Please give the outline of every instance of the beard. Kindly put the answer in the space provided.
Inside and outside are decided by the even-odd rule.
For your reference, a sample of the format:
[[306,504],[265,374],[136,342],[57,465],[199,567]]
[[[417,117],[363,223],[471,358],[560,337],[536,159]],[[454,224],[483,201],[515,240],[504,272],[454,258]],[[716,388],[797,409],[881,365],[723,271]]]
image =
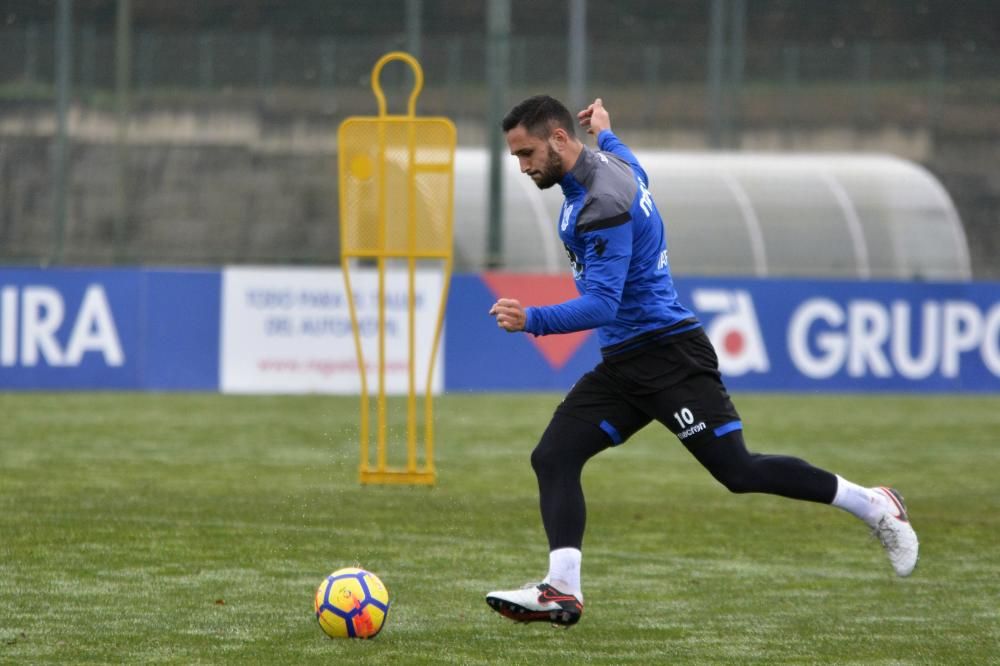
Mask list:
[[541,170],[530,175],[538,188],[543,190],[551,187],[560,181],[563,175],[562,163],[560,157],[550,146],[547,146],[547,160],[545,165]]

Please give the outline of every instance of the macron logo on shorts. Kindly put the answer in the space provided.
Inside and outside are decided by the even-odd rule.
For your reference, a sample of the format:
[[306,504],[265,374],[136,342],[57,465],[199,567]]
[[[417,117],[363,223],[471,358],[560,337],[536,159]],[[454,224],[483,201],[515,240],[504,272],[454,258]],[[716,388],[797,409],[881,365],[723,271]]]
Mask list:
[[693,303],[703,321],[707,321],[706,332],[716,349],[720,370],[724,375],[739,376],[752,372],[767,373],[770,365],[751,295],[744,290],[700,288],[692,291]]

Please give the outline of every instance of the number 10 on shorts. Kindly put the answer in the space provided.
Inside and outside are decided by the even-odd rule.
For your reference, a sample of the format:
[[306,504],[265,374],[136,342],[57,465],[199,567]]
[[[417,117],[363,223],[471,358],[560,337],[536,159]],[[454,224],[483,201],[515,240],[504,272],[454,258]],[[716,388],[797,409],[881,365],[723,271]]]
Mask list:
[[690,409],[685,407],[677,412],[673,412],[673,416],[678,423],[680,428],[683,429],[690,427],[694,422],[694,416]]

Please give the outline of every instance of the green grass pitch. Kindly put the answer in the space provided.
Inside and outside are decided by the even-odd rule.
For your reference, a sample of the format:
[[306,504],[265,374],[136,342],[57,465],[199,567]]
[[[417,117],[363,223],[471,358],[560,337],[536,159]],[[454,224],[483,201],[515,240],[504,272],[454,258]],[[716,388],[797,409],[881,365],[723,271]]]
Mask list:
[[[491,589],[519,585],[543,575],[548,560],[528,455],[560,396],[552,394],[444,395],[435,401],[438,484],[433,488],[357,485],[357,398],[138,394],[0,394],[0,663],[255,664],[720,664],[986,664],[1000,661],[1000,401],[997,397],[736,395],[751,449],[797,455],[863,484],[893,484],[905,495],[922,544],[920,565],[910,579],[896,579],[879,546],[853,517],[828,507],[765,496],[734,496],[718,486],[665,430],[655,426],[589,462],[584,474],[589,511],[584,563],[586,611],[580,624],[569,630],[511,623],[489,610],[482,598]],[[387,626],[373,641],[332,641],[323,636],[311,612],[314,589],[330,570],[356,564],[380,574],[393,596]]]

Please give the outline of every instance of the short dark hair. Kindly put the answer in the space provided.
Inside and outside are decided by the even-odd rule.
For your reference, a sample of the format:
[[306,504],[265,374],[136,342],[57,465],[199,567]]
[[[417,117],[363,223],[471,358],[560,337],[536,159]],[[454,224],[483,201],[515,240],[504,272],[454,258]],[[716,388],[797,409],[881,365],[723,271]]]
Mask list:
[[529,134],[543,138],[547,138],[555,128],[563,128],[571,137],[575,137],[575,131],[573,117],[565,106],[555,98],[547,95],[536,95],[525,100],[514,106],[503,119],[501,125],[504,132],[508,132],[518,125],[522,125]]

